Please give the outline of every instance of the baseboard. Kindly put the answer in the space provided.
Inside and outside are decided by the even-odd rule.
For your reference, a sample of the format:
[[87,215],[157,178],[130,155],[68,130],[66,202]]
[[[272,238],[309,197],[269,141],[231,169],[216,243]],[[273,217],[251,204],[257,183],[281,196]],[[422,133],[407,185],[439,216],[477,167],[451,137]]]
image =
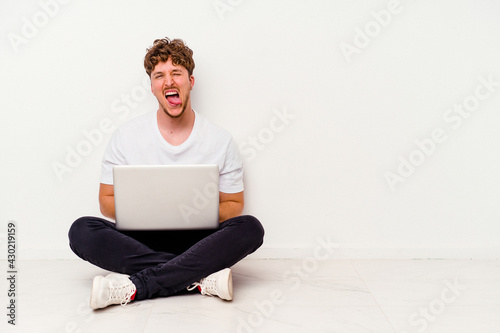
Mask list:
[[[351,259],[355,260],[398,259],[434,259],[485,260],[500,259],[500,247],[490,248],[437,248],[432,249],[426,248],[328,248],[306,248],[262,247],[246,258],[251,259],[288,259],[312,257],[317,257],[323,259]],[[16,260],[38,260],[77,259],[77,256],[68,248],[56,248],[34,249],[20,249]],[[1,260],[6,258],[0,256]]]
[[258,259],[278,259],[282,258],[287,259],[321,256],[321,258],[328,257],[328,259],[379,260],[412,259],[448,259],[469,260],[473,259],[478,260],[489,260],[500,259],[500,247],[495,248],[440,248],[436,249],[424,248],[334,248],[329,252],[317,253],[318,248],[261,248],[255,253],[249,256],[249,258]]

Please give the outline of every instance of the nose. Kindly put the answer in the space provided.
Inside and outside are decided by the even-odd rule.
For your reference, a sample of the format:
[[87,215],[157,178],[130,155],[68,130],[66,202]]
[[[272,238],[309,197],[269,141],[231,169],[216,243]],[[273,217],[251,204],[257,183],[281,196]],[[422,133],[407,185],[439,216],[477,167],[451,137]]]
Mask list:
[[174,82],[172,76],[168,75],[165,76],[164,84],[167,88],[168,87],[172,86]]

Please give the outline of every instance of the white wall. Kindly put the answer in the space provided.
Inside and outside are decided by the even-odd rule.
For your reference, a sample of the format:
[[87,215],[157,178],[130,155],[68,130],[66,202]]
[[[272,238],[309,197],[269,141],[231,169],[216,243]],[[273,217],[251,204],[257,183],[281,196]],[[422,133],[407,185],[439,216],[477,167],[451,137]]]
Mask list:
[[[500,256],[499,172],[500,166],[500,77],[499,2],[492,0],[470,1],[301,1],[238,0],[182,1],[116,1],[43,0],[0,3],[1,131],[0,241],[5,245],[8,220],[16,221],[21,258],[74,258],[67,245],[67,231],[73,220],[83,215],[99,215],[97,196],[101,157],[112,128],[142,113],[154,111],[157,105],[149,90],[142,64],[145,51],[154,39],[166,36],[183,38],[194,51],[196,84],[192,95],[194,109],[230,131],[240,145],[246,168],[246,212],[261,218],[267,232],[264,247],[254,256],[269,257],[306,255],[323,242],[335,248],[331,256],[359,258],[496,258]],[[400,177],[392,189],[385,177],[389,171]],[[64,174],[54,172],[54,163],[68,166]],[[79,150],[87,156],[69,158],[69,150]],[[402,166],[401,158],[420,165],[416,167]],[[453,106],[462,104],[463,116]],[[93,144],[83,133],[93,133]]]

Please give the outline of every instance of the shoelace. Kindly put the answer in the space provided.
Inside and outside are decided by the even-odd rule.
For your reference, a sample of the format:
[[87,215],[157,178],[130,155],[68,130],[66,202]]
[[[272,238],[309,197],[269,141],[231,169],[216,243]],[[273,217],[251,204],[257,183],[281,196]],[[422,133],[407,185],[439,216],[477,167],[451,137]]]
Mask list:
[[132,294],[133,295],[136,291],[136,289],[134,285],[130,283],[131,284],[119,284],[111,282],[110,283],[110,295],[108,301],[109,302],[113,301],[114,300],[120,301],[120,305],[124,306],[131,301]]
[[[200,291],[202,295],[206,295],[212,297],[217,294],[216,285],[216,280],[214,279],[209,279],[203,278],[200,282],[196,282],[191,285],[191,286],[186,289],[190,291],[196,288],[196,287],[200,287]],[[212,291],[213,293],[209,292]]]

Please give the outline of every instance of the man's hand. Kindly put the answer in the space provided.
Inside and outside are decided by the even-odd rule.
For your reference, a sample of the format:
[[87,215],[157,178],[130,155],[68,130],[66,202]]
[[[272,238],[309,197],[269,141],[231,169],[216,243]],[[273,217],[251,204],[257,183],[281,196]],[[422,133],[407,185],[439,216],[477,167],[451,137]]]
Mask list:
[[237,193],[227,193],[219,192],[219,222],[222,222],[230,218],[238,216],[242,213],[244,205],[244,191]]
[[103,215],[114,220],[115,218],[115,213],[114,190],[114,186],[100,183],[99,198],[100,210]]

